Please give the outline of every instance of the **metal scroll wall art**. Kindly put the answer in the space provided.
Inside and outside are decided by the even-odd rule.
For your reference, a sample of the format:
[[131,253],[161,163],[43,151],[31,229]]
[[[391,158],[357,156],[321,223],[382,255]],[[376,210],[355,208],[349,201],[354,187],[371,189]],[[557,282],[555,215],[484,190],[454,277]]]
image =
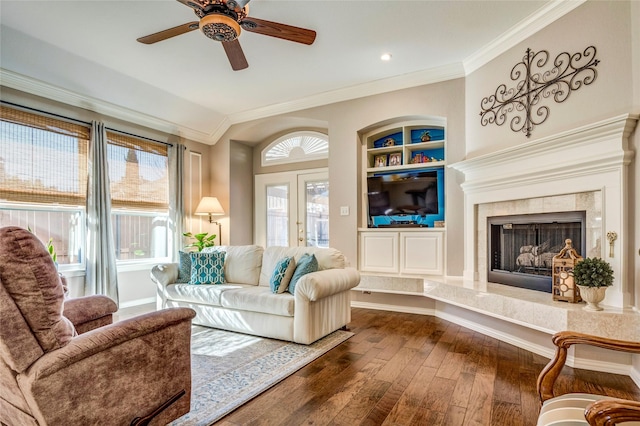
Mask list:
[[578,90],[584,85],[589,85],[595,81],[597,77],[596,67],[600,61],[595,58],[597,49],[593,46],[589,46],[582,52],[571,54],[564,52],[558,55],[553,62],[553,67],[545,71],[544,69],[549,61],[549,53],[543,49],[537,53],[528,48],[522,62],[517,63],[511,70],[511,80],[516,81],[515,87],[508,89],[506,84],[499,85],[494,94],[484,98],[481,102],[481,124],[485,126],[492,123],[501,126],[507,121],[509,115],[515,114],[510,121],[510,127],[515,132],[524,132],[529,138],[534,127],[543,123],[548,117],[550,113],[549,107],[544,105],[538,105],[542,99],[551,97],[558,103],[564,102],[572,92]]

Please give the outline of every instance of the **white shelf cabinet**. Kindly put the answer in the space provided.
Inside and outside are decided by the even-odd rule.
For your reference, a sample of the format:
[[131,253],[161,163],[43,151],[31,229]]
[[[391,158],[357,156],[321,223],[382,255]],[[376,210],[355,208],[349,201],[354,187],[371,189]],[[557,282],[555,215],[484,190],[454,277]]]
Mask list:
[[405,275],[442,275],[444,271],[444,229],[435,229],[427,231],[373,230],[360,232],[360,270],[364,272],[375,272]]
[[443,232],[400,232],[400,273],[427,275],[442,275],[444,271],[444,259]]
[[382,232],[373,231],[369,232],[360,232],[360,245],[361,249],[360,262],[360,270],[370,272],[397,273],[399,270],[399,253],[398,248],[399,236],[399,232]]

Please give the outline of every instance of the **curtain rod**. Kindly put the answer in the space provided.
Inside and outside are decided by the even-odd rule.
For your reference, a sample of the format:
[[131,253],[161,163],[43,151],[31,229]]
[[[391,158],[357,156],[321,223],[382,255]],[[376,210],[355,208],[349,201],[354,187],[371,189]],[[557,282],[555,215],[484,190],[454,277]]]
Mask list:
[[[0,100],[0,103],[12,106],[18,108],[57,118],[66,121],[72,122],[78,124],[84,125],[90,127],[93,123],[85,121],[76,119],[42,110],[17,104],[3,100]],[[105,129],[114,132],[119,133],[124,135],[138,138],[161,144],[167,145],[172,147],[173,143],[161,141],[127,132],[116,129],[105,127]]]

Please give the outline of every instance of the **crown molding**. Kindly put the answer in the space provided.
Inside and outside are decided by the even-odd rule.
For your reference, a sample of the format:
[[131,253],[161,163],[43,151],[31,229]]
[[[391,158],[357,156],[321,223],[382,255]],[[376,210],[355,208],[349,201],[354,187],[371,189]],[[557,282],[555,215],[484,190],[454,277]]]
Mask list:
[[573,10],[588,0],[555,0],[550,2],[531,15],[512,27],[504,33],[467,58],[463,62],[465,75],[468,75],[479,68],[516,45],[522,42],[555,21]]
[[465,77],[463,63],[455,63],[425,70],[378,80],[341,89],[323,93],[296,100],[285,102],[229,115],[230,123],[235,124],[291,112],[365,97],[413,87],[435,83]]
[[0,68],[0,85],[83,109],[144,126],[195,141],[207,144],[212,144],[212,134],[200,131],[172,122],[155,117],[101,100],[76,93],[33,78]]

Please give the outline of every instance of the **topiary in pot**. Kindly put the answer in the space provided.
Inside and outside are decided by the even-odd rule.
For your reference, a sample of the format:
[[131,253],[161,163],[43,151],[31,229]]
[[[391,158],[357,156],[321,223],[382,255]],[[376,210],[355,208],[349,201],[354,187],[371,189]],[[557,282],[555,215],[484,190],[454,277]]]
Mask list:
[[606,288],[612,285],[614,277],[612,268],[609,263],[600,258],[586,258],[575,265],[571,274],[574,278],[574,282],[578,287],[582,298],[588,304],[584,308],[585,310],[596,311],[603,310],[598,304],[604,299]]

